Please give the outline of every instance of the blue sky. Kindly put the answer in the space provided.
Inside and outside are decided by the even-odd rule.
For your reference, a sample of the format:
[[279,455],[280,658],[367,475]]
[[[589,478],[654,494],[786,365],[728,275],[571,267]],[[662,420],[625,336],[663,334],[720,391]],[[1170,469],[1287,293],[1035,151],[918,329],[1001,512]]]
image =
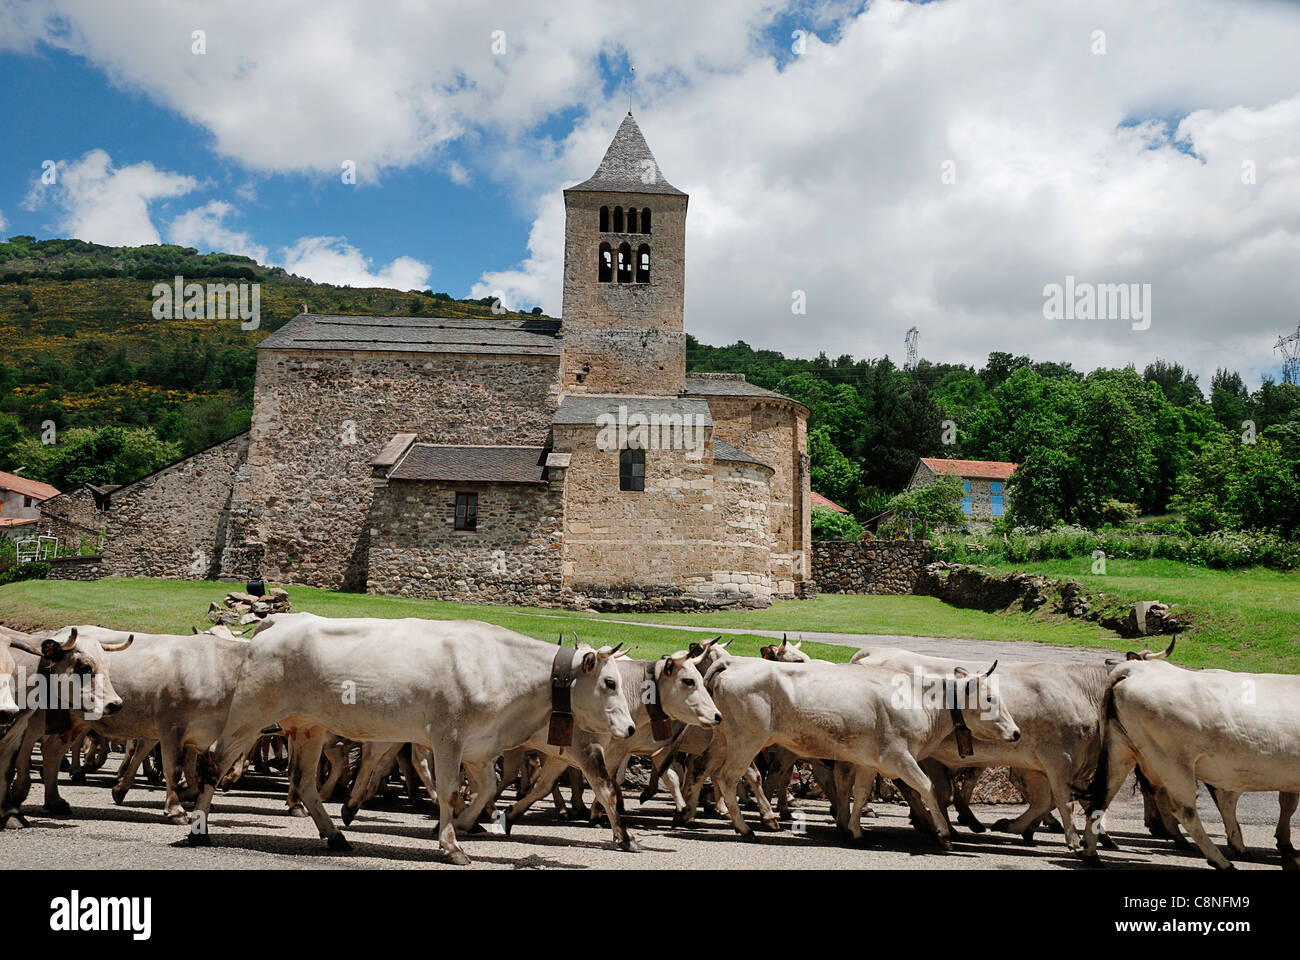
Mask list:
[[[798,355],[900,356],[906,328],[918,325],[923,357],[979,365],[992,349],[1094,367],[1177,359],[1207,380],[1224,363],[1254,381],[1279,369],[1272,343],[1300,321],[1300,166],[1300,4],[1277,2],[1099,0],[1082,6],[1045,0],[872,0],[677,0],[595,9],[584,1],[405,4],[392,0],[232,0],[178,4],[164,0],[0,0],[0,122],[9,134],[0,153],[0,232],[118,243],[162,241],[247,253],[320,281],[426,288],[560,313],[564,218],[561,189],[592,173],[630,101],[666,178],[688,193],[686,329],[708,343],[744,341]],[[1152,285],[1153,323],[1139,331],[1120,318],[1056,321],[1044,315],[1045,289],[1066,281]],[[43,160],[58,162],[58,184],[38,182]],[[358,184],[340,182],[341,161],[357,163]],[[193,52],[193,31],[203,30],[204,53]]]

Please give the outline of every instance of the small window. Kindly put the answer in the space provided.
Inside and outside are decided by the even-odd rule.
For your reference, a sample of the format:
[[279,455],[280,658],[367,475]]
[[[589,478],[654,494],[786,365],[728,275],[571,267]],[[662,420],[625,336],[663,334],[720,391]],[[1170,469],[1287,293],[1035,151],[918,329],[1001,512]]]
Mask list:
[[471,531],[476,530],[477,516],[477,493],[456,493],[454,530],[460,530]]
[[621,451],[620,456],[620,464],[619,487],[621,491],[644,492],[645,470],[645,450],[628,448]]
[[963,490],[965,495],[960,501],[961,508],[964,514],[968,516],[972,516],[972,508],[971,485],[969,480],[963,481]]
[[598,261],[598,282],[605,283],[613,282],[613,271],[612,248],[608,243],[601,243],[599,248]]
[[630,244],[625,242],[618,248],[617,273],[617,279],[619,283],[629,283],[633,281],[634,275],[632,260],[632,253]]
[[606,206],[601,206],[599,213],[599,228],[600,232],[609,232],[609,208]]
[[25,496],[24,499],[24,507],[28,508],[33,505],[33,498]]
[[636,208],[630,208],[627,213],[627,233],[638,233],[637,216],[638,212]]
[[616,207],[614,211],[613,226],[613,231],[619,233],[624,232],[624,213],[622,207]]
[[651,234],[651,212],[649,208],[642,209],[640,225],[641,223],[641,233],[646,234]]
[[637,257],[635,282],[640,283],[648,283],[650,278],[650,250],[649,245],[643,244],[638,248]]

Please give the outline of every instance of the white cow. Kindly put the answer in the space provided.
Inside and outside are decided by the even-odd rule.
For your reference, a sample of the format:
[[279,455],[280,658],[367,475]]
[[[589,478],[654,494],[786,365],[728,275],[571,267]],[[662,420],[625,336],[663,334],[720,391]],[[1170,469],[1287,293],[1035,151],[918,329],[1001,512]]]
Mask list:
[[[113,657],[114,683],[124,700],[123,710],[97,720],[77,719],[68,730],[48,736],[39,717],[29,723],[28,742],[40,737],[46,809],[67,809],[67,804],[58,795],[58,772],[62,756],[79,735],[91,728],[114,740],[136,739],[161,743],[162,765],[167,784],[164,816],[179,824],[189,822],[181,804],[177,777],[187,750],[204,752],[222,732],[243,661],[251,645],[246,641],[202,633],[196,635],[136,634],[131,649]],[[125,633],[87,626],[83,632],[105,644],[120,641]],[[126,792],[118,786],[113,793],[119,804]]]
[[[765,747],[776,743],[799,755],[833,760],[856,773],[858,782],[870,785],[876,773],[902,780],[919,793],[930,812],[941,844],[950,850],[949,830],[920,761],[962,723],[978,739],[1015,741],[1021,733],[989,681],[997,662],[985,674],[930,675],[916,691],[897,682],[906,676],[893,669],[863,665],[853,671],[831,663],[784,663],[721,654],[705,679],[723,718],[717,732],[708,773],[724,792],[736,830],[744,837],[753,834],[740,813],[738,784],[752,758]],[[855,838],[862,836],[858,822],[866,789],[855,793],[848,829]]]
[[649,664],[652,674],[648,674],[645,660],[618,659],[625,697],[637,731],[633,737],[618,742],[599,732],[576,733],[572,745],[561,747],[548,744],[545,729],[537,731],[524,746],[548,756],[534,788],[510,807],[505,818],[507,831],[533,803],[550,793],[560,775],[571,765],[582,771],[608,816],[616,845],[627,851],[641,850],[619,815],[620,788],[614,777],[629,756],[653,754],[666,747],[671,737],[671,725],[664,740],[655,739],[646,697],[655,698],[669,719],[711,730],[722,720],[697,668],[699,659],[682,650]]
[[[126,650],[133,642],[133,636],[100,642],[94,635],[95,626],[67,627],[37,645],[18,639],[9,639],[8,643],[18,654],[6,652],[9,670],[0,665],[15,696],[32,697],[36,691],[33,682],[39,672],[49,675],[44,703],[25,702],[26,710],[15,711],[9,727],[0,738],[0,829],[12,818],[25,824],[18,810],[26,796],[29,783],[29,762],[32,727],[44,729],[46,710],[30,709],[36,706],[92,707],[92,712],[110,716],[121,710],[123,703],[110,678],[110,653]],[[60,703],[64,696],[59,685],[74,678],[83,681],[81,703]],[[74,725],[84,714],[83,709],[69,709],[67,716]],[[89,692],[84,685],[86,680],[92,681]],[[85,699],[88,692],[93,693],[93,701]],[[50,760],[43,758],[43,766],[50,766]]]
[[[1132,661],[1115,669],[1107,686],[1100,713],[1103,730],[1102,750],[1089,791],[1084,859],[1097,864],[1096,841],[1100,819],[1135,763],[1211,865],[1226,870],[1232,864],[1208,837],[1196,809],[1197,780],[1234,795],[1254,791],[1300,792],[1300,676],[1240,673],[1220,670],[1189,671],[1163,662]],[[1285,869],[1300,869],[1300,858],[1283,852]]]
[[[315,773],[327,730],[355,741],[411,742],[432,747],[438,797],[449,798],[458,793],[462,763],[477,797],[453,822],[451,803],[440,803],[439,843],[450,862],[462,865],[470,862],[456,840],[456,827],[468,828],[495,793],[495,760],[504,750],[521,744],[546,722],[552,711],[552,669],[558,648],[495,625],[474,621],[331,619],[298,613],[268,616],[257,631],[232,703],[227,725],[200,772],[204,783],[194,817],[201,822],[195,842],[206,842],[207,814],[217,780],[255,741],[261,730],[276,721],[299,744],[289,771],[296,790],[332,850],[350,847],[324,809],[315,786]],[[579,728],[627,738],[635,733],[611,649],[568,651],[560,666],[573,674],[570,693],[573,722]]]

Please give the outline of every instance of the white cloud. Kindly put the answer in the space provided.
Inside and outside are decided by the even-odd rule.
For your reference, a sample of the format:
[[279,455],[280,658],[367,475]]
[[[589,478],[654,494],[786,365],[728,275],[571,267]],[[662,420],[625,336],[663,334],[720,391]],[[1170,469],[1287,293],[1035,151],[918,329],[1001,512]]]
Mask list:
[[186,212],[171,221],[168,232],[169,242],[197,248],[202,252],[224,252],[249,256],[261,263],[267,263],[268,248],[255,242],[249,233],[233,230],[225,225],[225,218],[234,212],[234,208],[224,201],[215,200]]
[[[904,330],[918,324],[923,356],[978,363],[994,348],[1093,365],[1177,358],[1204,373],[1225,362],[1249,374],[1276,367],[1271,342],[1294,325],[1300,293],[1300,86],[1294,70],[1300,14],[1293,4],[1100,0],[1084,5],[1055,0],[815,3],[780,21],[809,23],[807,53],[778,66],[763,30],[789,5],[771,0],[688,0],[620,6],[618,16],[594,17],[587,2],[403,5],[382,10],[345,0],[236,1],[199,7],[156,0],[107,5],[85,0],[35,0],[20,13],[0,11],[0,32],[16,50],[44,42],[90,60],[123,87],[144,92],[210,132],[215,149],[253,171],[338,173],[341,160],[356,160],[361,181],[374,181],[386,167],[421,163],[460,176],[438,151],[453,140],[535,213],[525,260],[512,267],[486,269],[474,292],[504,290],[509,300],[560,310],[563,214],[558,190],[591,174],[627,105],[627,85],[610,81],[601,64],[636,63],[635,110],[668,178],[692,195],[688,225],[687,328],[705,341],[745,340],[798,354],[900,355]],[[1066,324],[1042,319],[1042,287],[1068,275],[1099,282],[1151,282],[1155,309],[1151,330],[1136,332],[1123,322]],[[428,266],[404,257],[376,272],[359,252],[336,239],[304,238],[291,251],[305,272],[417,287]],[[558,143],[531,134],[541,121],[572,111],[578,126]],[[207,55],[190,53],[190,32],[207,30]],[[808,293],[808,316],[789,313],[795,289]],[[493,57],[490,37],[505,30],[507,53]],[[1098,29],[1106,31],[1106,54],[1090,52]],[[943,162],[955,164],[956,184],[941,183]],[[1256,184],[1241,183],[1244,162],[1254,163]]]
[[301,237],[292,247],[285,249],[283,267],[292,274],[308,277],[318,282],[359,287],[386,287],[401,290],[423,289],[427,287],[431,271],[431,266],[408,256],[399,257],[377,271],[372,269],[372,261],[347,242],[345,237]]
[[23,205],[30,209],[38,209],[50,202],[58,211],[57,229],[66,236],[109,246],[151,244],[162,242],[151,218],[150,206],[158,201],[185,195],[198,187],[198,181],[191,177],[160,170],[147,162],[114,169],[109,153],[101,149],[92,149],[79,160],[57,162],[55,183],[47,184],[36,178]]
[[6,230],[8,225],[2,211],[0,211],[0,231]]

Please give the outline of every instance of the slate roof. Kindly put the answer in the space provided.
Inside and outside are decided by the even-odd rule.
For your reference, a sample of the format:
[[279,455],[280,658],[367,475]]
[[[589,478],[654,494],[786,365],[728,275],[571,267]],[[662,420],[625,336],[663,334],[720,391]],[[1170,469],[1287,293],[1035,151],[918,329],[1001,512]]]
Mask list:
[[35,501],[42,501],[58,495],[60,491],[51,485],[15,474],[0,471],[0,489],[7,489],[31,498]]
[[460,446],[417,443],[412,445],[409,453],[387,477],[391,480],[430,480],[466,482],[545,483],[544,448],[539,446]]
[[530,317],[451,318],[361,316],[300,314],[260,343],[259,349],[300,349],[442,353],[522,354],[557,356],[561,354],[560,322],[554,319]]
[[774,469],[769,465],[757,460],[748,454],[722,441],[714,439],[714,460],[748,463],[765,467],[770,470]]
[[597,425],[598,418],[604,413],[618,418],[620,405],[624,406],[628,417],[639,414],[648,418],[654,416],[690,416],[699,418],[696,422],[703,426],[712,426],[713,421],[706,402],[682,397],[666,397],[656,398],[625,396],[567,395],[562,400],[553,418],[554,424],[567,425]]
[[747,382],[743,379],[719,378],[696,376],[686,373],[684,395],[731,397],[735,396],[764,397],[798,403],[791,398]]
[[1008,462],[927,458],[921,458],[921,462],[931,469],[934,473],[944,475],[953,475],[964,478],[1008,480],[1019,464]]
[[[630,111],[620,125],[599,166],[591,178],[565,191],[608,192],[627,192],[645,194],[663,194],[685,196],[683,192],[666,181],[636,121]],[[654,179],[647,183],[644,178],[648,170]]]

